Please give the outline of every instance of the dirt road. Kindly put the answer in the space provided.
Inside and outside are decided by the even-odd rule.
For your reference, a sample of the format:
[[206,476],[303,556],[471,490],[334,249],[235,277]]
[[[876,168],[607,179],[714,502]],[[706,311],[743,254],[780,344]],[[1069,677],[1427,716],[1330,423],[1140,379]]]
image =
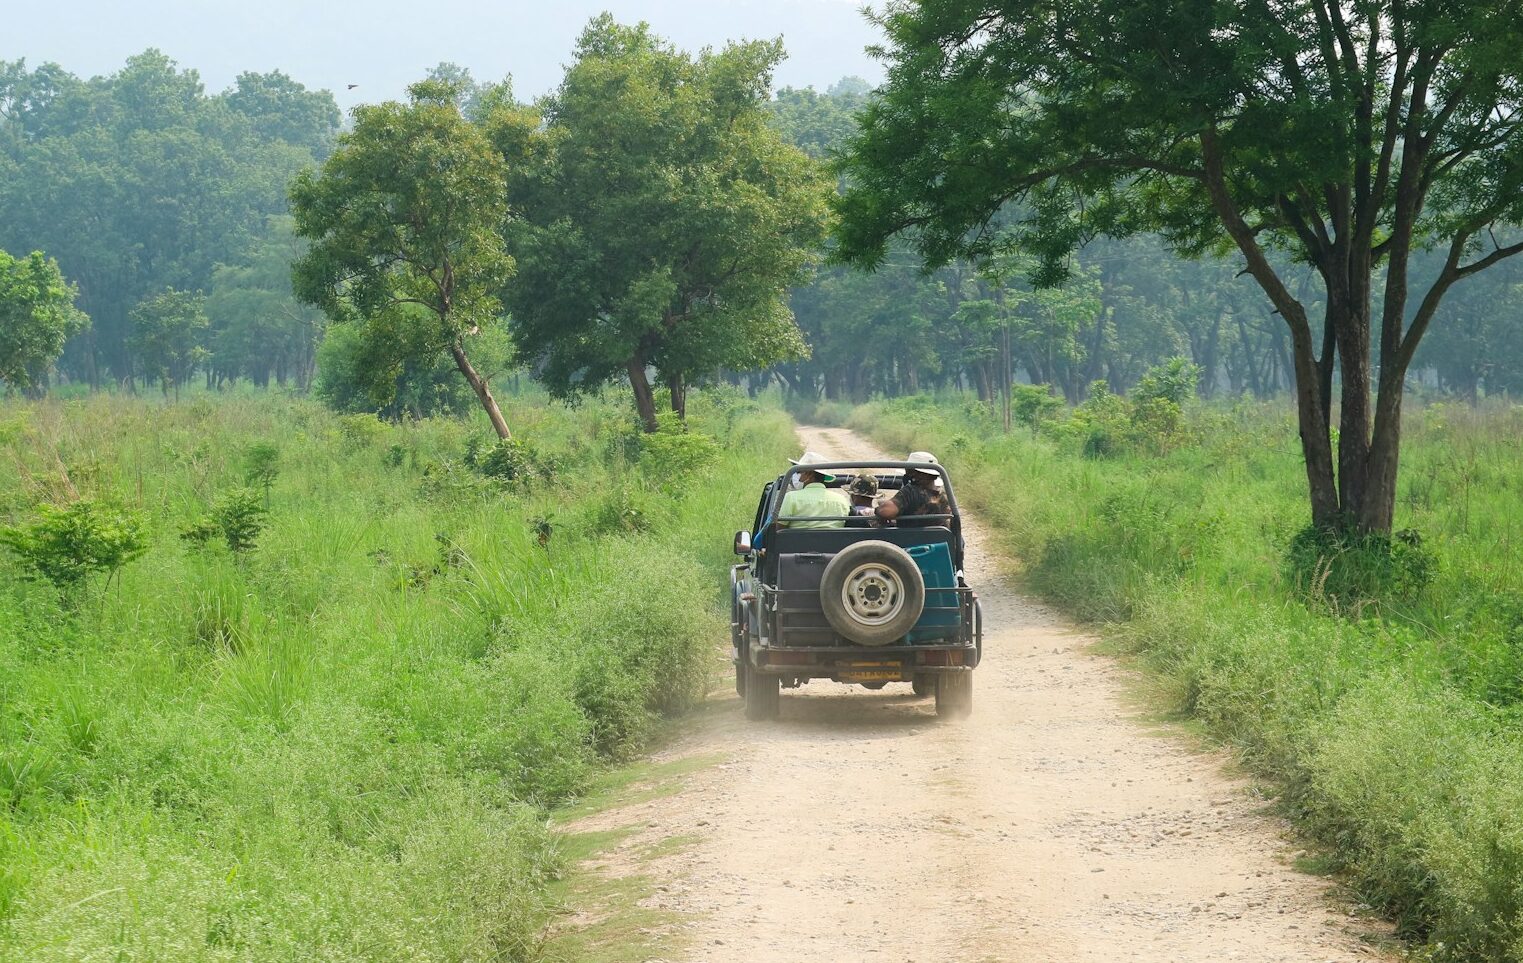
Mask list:
[[[1125,669],[1089,651],[1091,640],[1003,584],[985,532],[970,524],[968,567],[986,611],[985,661],[975,675],[975,715],[966,723],[938,723],[930,701],[913,699],[906,684],[876,692],[820,681],[784,693],[780,722],[747,725],[733,696],[721,698],[662,759],[717,753],[728,761],[692,773],[678,794],[603,812],[580,828],[640,827],[625,846],[631,852],[677,836],[696,835],[692,845],[637,868],[660,883],[648,907],[675,912],[685,960],[713,963],[885,960],[890,961],[1295,961],[1369,960],[1380,955],[1359,940],[1366,926],[1331,906],[1322,881],[1292,870],[1280,823],[1265,815],[1245,783],[1223,773],[1223,758],[1191,752],[1180,738],[1145,724],[1123,696]],[[833,458],[882,457],[849,431],[805,428],[804,445]],[[600,871],[632,872],[614,852]]]

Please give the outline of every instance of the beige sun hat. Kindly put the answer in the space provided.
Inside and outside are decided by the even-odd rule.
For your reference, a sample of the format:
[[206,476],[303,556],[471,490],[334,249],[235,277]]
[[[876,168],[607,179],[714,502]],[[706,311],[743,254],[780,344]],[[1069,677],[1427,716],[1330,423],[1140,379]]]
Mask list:
[[[796,459],[788,459],[793,466],[806,466],[828,462],[826,457],[812,450],[806,450]],[[826,481],[835,481],[835,475],[828,472],[816,472]]]

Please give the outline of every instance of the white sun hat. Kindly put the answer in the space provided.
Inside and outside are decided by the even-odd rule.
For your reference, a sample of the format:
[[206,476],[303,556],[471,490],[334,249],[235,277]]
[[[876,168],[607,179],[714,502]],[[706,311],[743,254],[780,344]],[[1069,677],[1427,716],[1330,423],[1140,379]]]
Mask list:
[[[908,462],[935,465],[939,464],[937,458],[930,452],[921,450],[911,452],[905,460]],[[918,474],[931,475],[937,475],[935,472],[911,468],[909,471],[917,472]]]

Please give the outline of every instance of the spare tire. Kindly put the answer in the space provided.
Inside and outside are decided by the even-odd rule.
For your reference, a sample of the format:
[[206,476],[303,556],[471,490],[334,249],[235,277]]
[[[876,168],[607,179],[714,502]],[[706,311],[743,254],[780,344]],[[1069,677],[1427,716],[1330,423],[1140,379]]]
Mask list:
[[842,636],[859,644],[873,646],[889,644],[902,638],[919,621],[925,602],[924,579],[916,563],[903,549],[886,541],[870,540],[852,544],[834,556],[822,575],[820,597],[823,612],[832,627]]

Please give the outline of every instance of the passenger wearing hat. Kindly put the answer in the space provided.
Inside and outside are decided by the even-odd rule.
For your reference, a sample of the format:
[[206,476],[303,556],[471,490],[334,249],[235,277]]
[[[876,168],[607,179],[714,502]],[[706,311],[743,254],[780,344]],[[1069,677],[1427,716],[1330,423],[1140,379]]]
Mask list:
[[[939,486],[940,475],[932,470],[909,468],[906,472],[905,483],[892,499],[886,500],[876,507],[876,516],[883,521],[896,521],[900,527],[927,527],[947,524],[945,519],[914,517],[949,514],[949,507],[944,493]],[[932,465],[939,464],[934,455],[926,451],[915,451],[906,458],[908,462]]]
[[[843,527],[851,509],[847,496],[841,490],[827,488],[826,483],[835,481],[835,476],[826,472],[806,468],[797,474],[801,488],[786,492],[778,512],[778,526],[796,529],[830,529]],[[827,461],[824,457],[812,451],[806,451],[797,459],[789,459],[796,467],[817,464]],[[820,517],[819,521],[790,521],[790,519]]]

